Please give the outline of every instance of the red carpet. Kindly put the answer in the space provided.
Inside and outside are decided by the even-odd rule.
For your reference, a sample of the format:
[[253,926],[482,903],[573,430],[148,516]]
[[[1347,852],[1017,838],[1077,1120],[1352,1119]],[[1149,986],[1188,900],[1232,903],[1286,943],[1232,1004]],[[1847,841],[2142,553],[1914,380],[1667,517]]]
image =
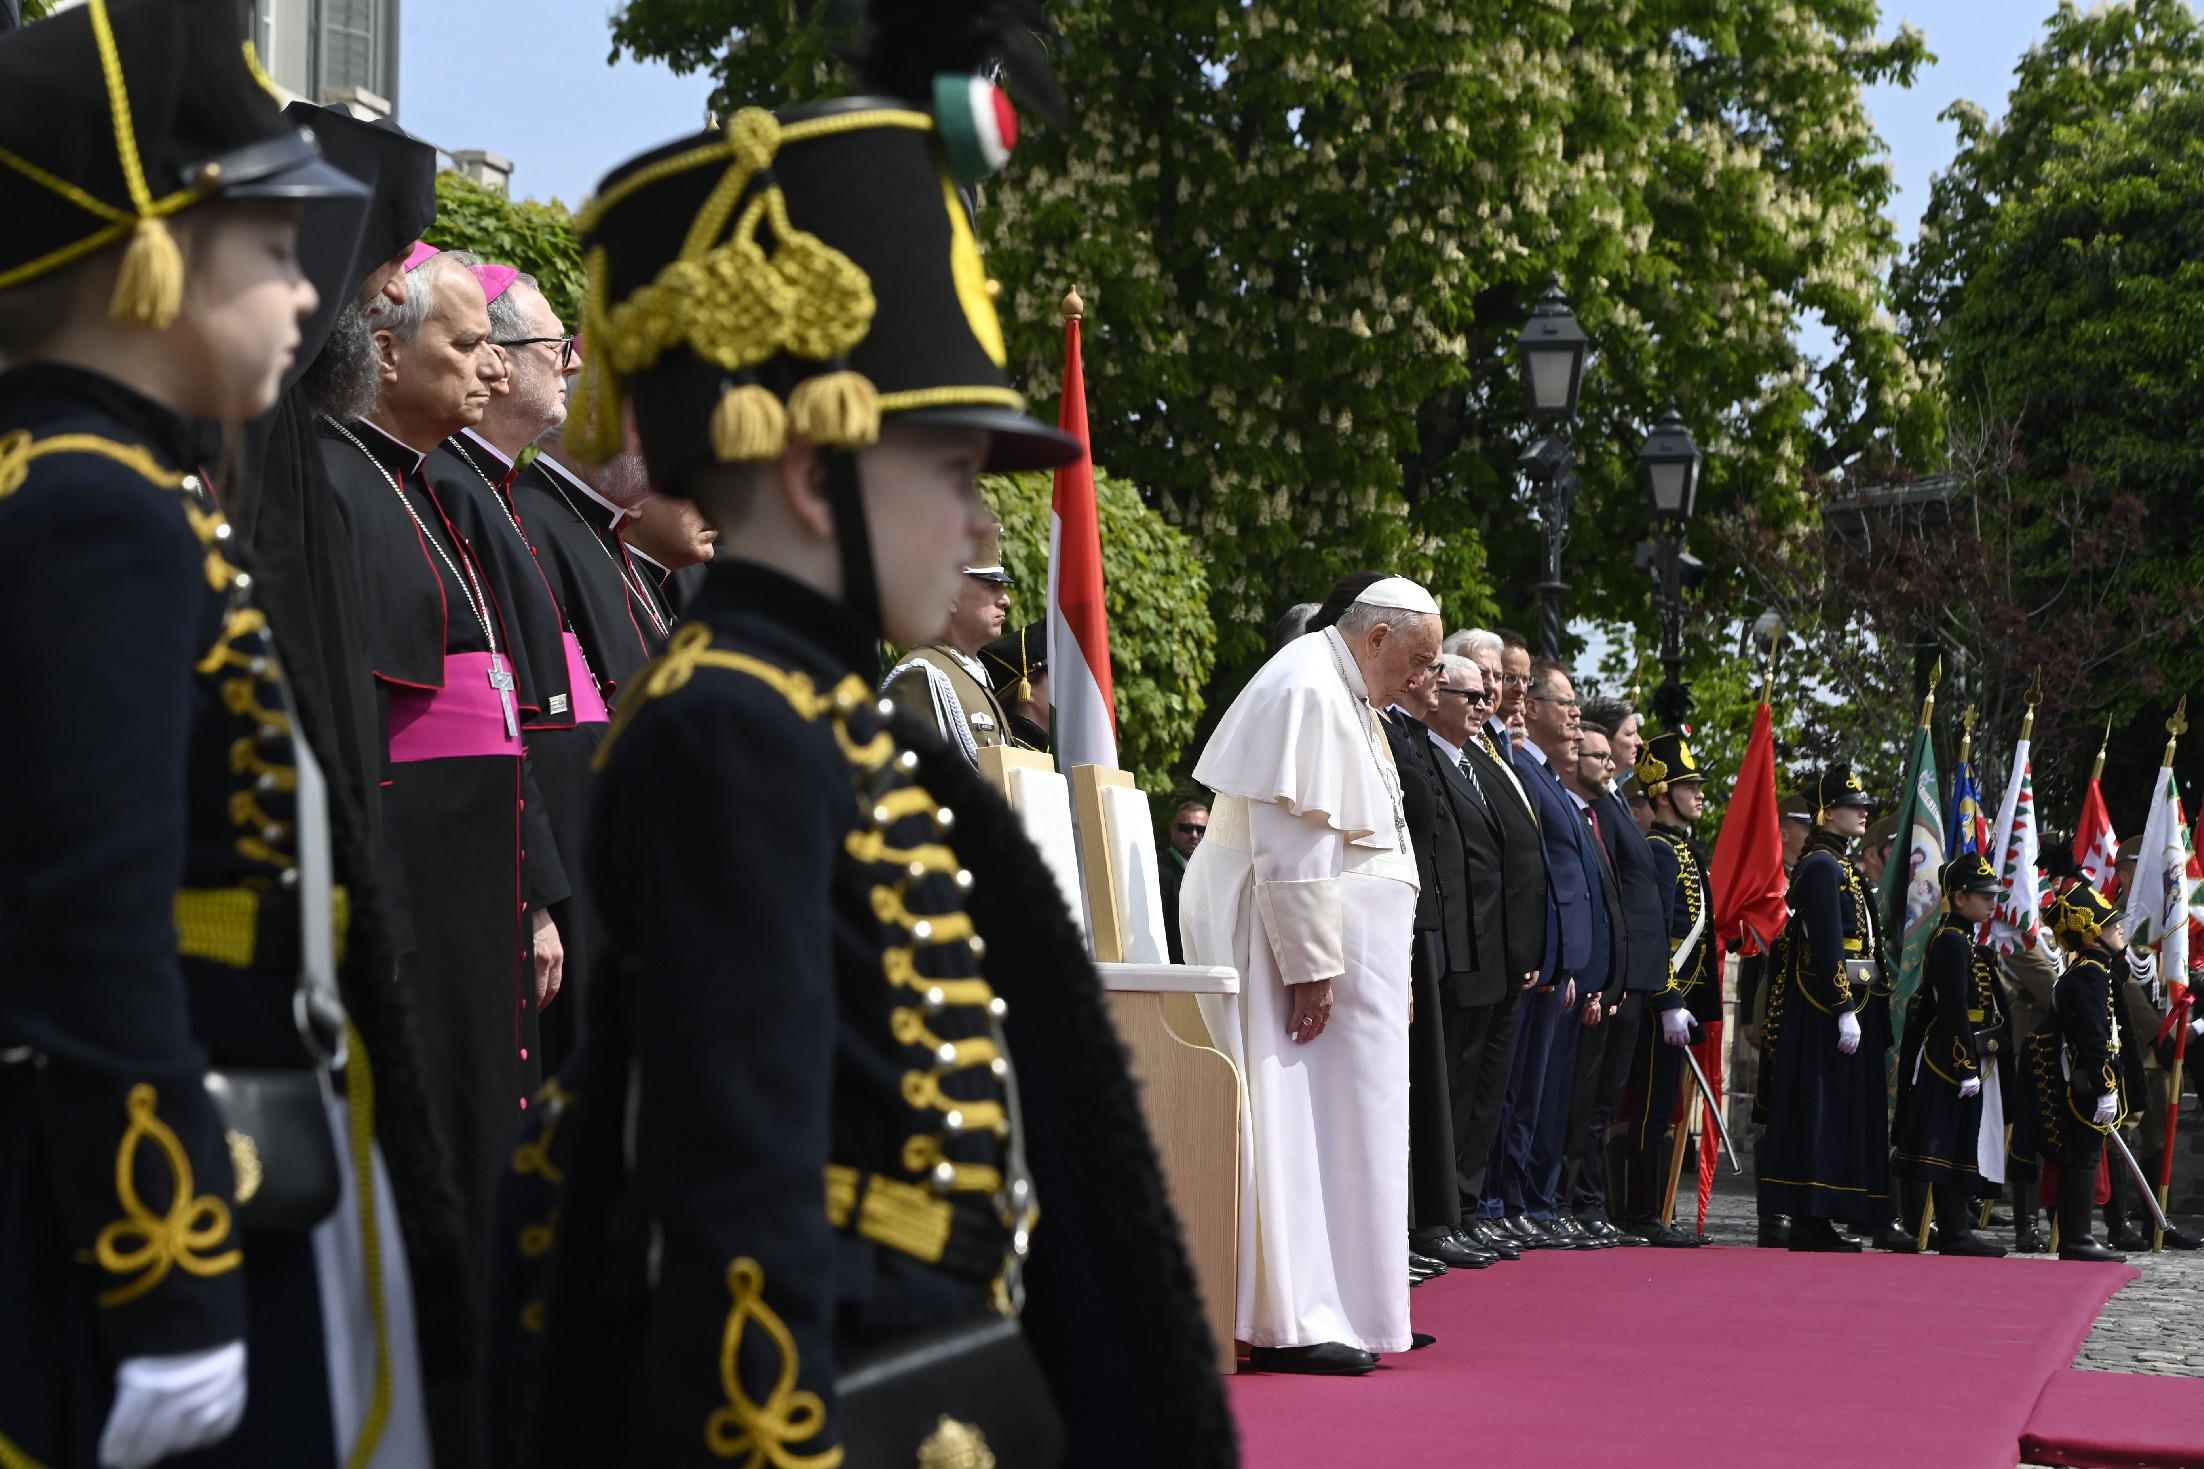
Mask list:
[[1345,1465],[1680,1469],[1933,1465],[1940,1469],[2013,1469],[2021,1434],[2046,1380],[2068,1368],[2105,1300],[2138,1272],[2129,1267],[2023,1259],[1806,1255],[1766,1249],[1540,1251],[1481,1272],[1455,1272],[1414,1292],[1415,1326],[1439,1337],[1434,1348],[1387,1358],[1376,1373],[1354,1380],[1243,1373],[1229,1383],[1248,1469],[1333,1469]]
[[2028,1420],[2022,1444],[2031,1463],[2105,1469],[2204,1469],[2204,1379],[2070,1370],[2053,1373]]

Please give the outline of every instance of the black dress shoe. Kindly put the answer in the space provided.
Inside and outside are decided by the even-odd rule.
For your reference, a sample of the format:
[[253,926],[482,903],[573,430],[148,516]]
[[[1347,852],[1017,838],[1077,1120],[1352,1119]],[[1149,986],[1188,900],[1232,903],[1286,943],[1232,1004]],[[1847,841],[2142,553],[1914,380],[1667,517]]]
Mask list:
[[1412,1248],[1408,1256],[1411,1273],[1421,1273],[1428,1278],[1447,1274],[1448,1266],[1444,1261],[1423,1255]]
[[1524,1250],[1573,1248],[1572,1243],[1548,1223],[1524,1218],[1518,1234],[1520,1245]]
[[1594,1238],[1609,1246],[1642,1247],[1647,1243],[1644,1237],[1624,1231],[1609,1221],[1603,1219],[1595,1221],[1579,1221],[1583,1228]]
[[2016,1229],[2014,1252],[2022,1254],[2043,1253],[2048,1245],[2043,1234],[2030,1221],[2024,1223]]
[[1703,1242],[1700,1236],[1662,1224],[1656,1220],[1630,1225],[1631,1233],[1642,1236],[1645,1243],[1662,1248],[1696,1248]]
[[1872,1243],[1878,1249],[1900,1253],[1918,1253],[1918,1234],[1907,1230],[1894,1219],[1878,1226],[1872,1237]]
[[1412,1332],[1410,1351],[1423,1350],[1435,1344],[1437,1338],[1432,1334],[1420,1332]]
[[1970,1229],[1940,1230],[1935,1249],[1940,1254],[1953,1256],[1987,1258],[2003,1258],[2007,1252],[2003,1245],[1984,1238]]
[[2150,1250],[2150,1237],[2136,1228],[2132,1221],[2123,1221],[2120,1228],[2108,1229],[2106,1243],[2114,1250],[2132,1252],[2144,1252]]
[[1841,1237],[1827,1220],[1815,1218],[1791,1220],[1788,1248],[1791,1252],[1860,1253],[1863,1247],[1860,1242]]
[[2163,1244],[2166,1249],[2190,1251],[2199,1249],[2204,1243],[2199,1237],[2169,1223],[2163,1234]]
[[1250,1366],[1252,1371],[1319,1375],[1365,1375],[1377,1365],[1376,1354],[1342,1343],[1328,1342],[1308,1346],[1290,1347],[1255,1347],[1251,1349]]
[[1758,1246],[1764,1248],[1786,1248],[1789,1243],[1791,1223],[1787,1216],[1762,1214],[1758,1220]]
[[2059,1260],[2107,1263],[2126,1263],[2126,1255],[2105,1247],[2092,1238],[2084,1237],[2078,1240],[2071,1238],[2063,1238],[2058,1254]]
[[1569,1243],[1570,1247],[1578,1249],[1600,1249],[1608,1247],[1610,1242],[1595,1235],[1579,1221],[1571,1217],[1565,1216],[1554,1221],[1550,1227]]
[[1494,1227],[1493,1221],[1476,1220],[1465,1223],[1463,1232],[1473,1242],[1491,1251],[1502,1261],[1512,1261],[1521,1259],[1521,1251],[1513,1237]]
[[1460,1238],[1450,1228],[1433,1226],[1416,1229],[1410,1235],[1410,1249],[1415,1254],[1440,1261],[1449,1266],[1472,1269],[1481,1269],[1497,1262],[1498,1257],[1489,1250]]
[[1520,1242],[1526,1241],[1540,1233],[1534,1222],[1521,1215],[1512,1215],[1492,1222],[1495,1227],[1512,1238]]

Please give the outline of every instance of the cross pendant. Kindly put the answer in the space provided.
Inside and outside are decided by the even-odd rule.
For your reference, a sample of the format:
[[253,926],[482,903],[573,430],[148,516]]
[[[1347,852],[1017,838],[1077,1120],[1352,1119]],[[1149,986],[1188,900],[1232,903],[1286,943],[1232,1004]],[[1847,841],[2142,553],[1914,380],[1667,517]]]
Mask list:
[[513,674],[502,666],[502,660],[493,653],[487,677],[489,684],[497,691],[504,717],[508,738],[518,738],[519,730],[515,705],[512,692],[516,686]]

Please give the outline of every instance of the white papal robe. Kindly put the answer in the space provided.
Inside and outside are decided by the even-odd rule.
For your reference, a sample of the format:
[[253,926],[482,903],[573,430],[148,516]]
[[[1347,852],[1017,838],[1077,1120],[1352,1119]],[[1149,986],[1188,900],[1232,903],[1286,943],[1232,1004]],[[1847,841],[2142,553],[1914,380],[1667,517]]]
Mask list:
[[[1287,644],[1250,682],[1221,721],[1194,774],[1217,794],[1207,834],[1188,866],[1180,896],[1180,926],[1187,963],[1231,965],[1243,975],[1240,997],[1202,997],[1212,1038],[1239,1066],[1246,1088],[1237,1336],[1253,1346],[1300,1346],[1335,1341],[1386,1354],[1410,1348],[1408,1253],[1408,1021],[1411,939],[1418,880],[1389,749],[1352,656],[1337,631],[1326,629]],[[1335,1004],[1325,1030],[1307,1045],[1290,1040],[1291,984],[1332,980]]]

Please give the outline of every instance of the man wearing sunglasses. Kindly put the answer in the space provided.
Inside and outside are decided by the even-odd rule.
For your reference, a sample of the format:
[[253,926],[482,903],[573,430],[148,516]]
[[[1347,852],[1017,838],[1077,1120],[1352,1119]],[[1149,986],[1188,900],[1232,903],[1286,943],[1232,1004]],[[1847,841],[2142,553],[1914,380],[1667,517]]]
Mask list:
[[1187,865],[1206,834],[1209,815],[1209,807],[1198,799],[1180,803],[1175,812],[1160,870],[1160,883],[1168,954],[1172,963],[1183,963],[1183,948],[1178,919],[1180,889]]

